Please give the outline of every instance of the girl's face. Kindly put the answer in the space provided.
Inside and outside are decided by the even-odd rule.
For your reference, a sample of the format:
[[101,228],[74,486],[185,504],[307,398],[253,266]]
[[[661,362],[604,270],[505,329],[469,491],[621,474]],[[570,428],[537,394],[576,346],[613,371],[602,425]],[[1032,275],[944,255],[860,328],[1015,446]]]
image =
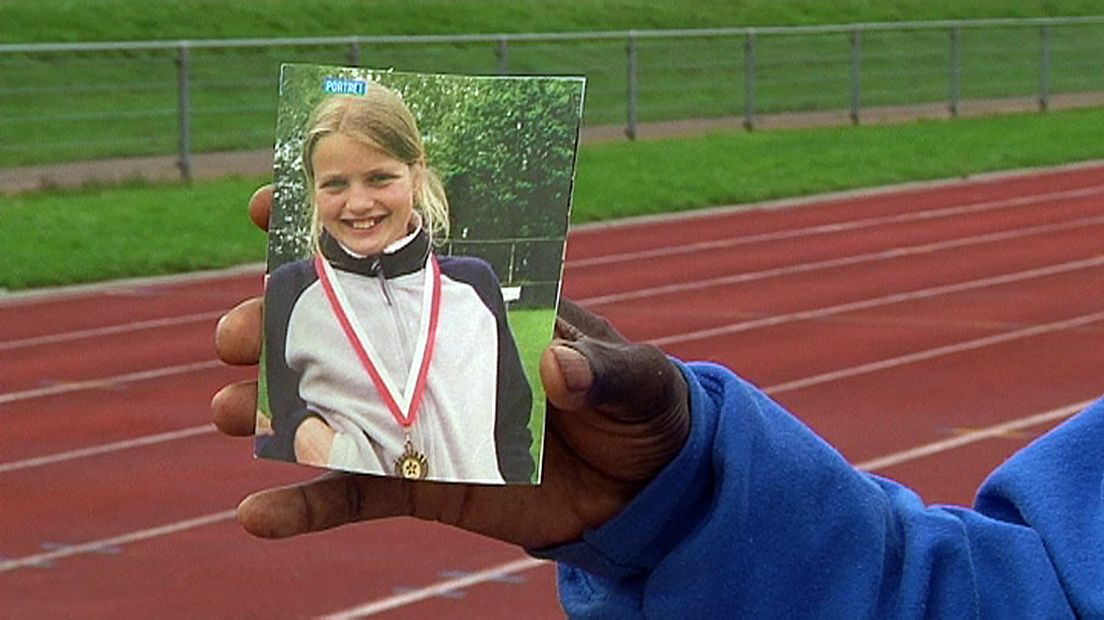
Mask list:
[[421,178],[421,164],[410,165],[394,159],[381,151],[340,133],[333,133],[320,138],[315,147],[312,158],[315,182],[314,191],[315,204],[322,227],[347,249],[362,255],[380,254],[386,246],[410,233],[415,193]]

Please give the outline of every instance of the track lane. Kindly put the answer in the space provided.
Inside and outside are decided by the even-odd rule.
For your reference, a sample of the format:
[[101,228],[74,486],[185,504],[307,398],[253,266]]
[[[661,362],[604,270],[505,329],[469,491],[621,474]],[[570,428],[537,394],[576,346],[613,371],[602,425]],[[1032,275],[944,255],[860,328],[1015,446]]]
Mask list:
[[[63,524],[78,524],[82,527],[107,528],[119,525],[116,513],[120,506],[129,514],[126,504],[113,496],[105,498],[95,482],[86,478],[89,473],[97,478],[128,479],[131,488],[151,489],[141,494],[143,500],[153,500],[155,504],[167,502],[171,499],[179,499],[179,490],[167,487],[163,483],[168,472],[148,467],[138,467],[135,463],[148,463],[152,459],[139,453],[143,448],[102,464],[93,471],[73,463],[71,471],[65,471],[65,467],[56,467],[33,479],[73,501],[77,511],[73,515],[55,514]],[[201,478],[215,478],[219,472],[240,470],[242,453],[221,437],[209,436],[188,441],[201,442],[211,447],[207,450],[180,449],[189,453],[205,452],[203,460],[188,466]],[[931,416],[925,416],[916,430],[910,431],[909,426],[900,424],[905,414],[899,409],[895,413],[893,431],[904,438],[914,438],[921,435],[933,422]],[[49,541],[69,541],[96,537],[83,530],[77,532],[52,530],[39,533],[39,538]],[[883,448],[892,442],[893,437],[881,437],[877,431],[868,430],[862,439]],[[38,521],[33,519],[27,523],[8,523],[0,532],[34,532],[33,527]],[[936,385],[941,381],[940,373],[948,365],[942,362],[934,371],[926,373],[929,384]],[[108,514],[108,522],[98,524],[82,514]],[[846,427],[837,420],[831,420],[833,425],[820,433],[832,441],[831,429]],[[1027,366],[1020,369],[1029,376],[1040,376],[1040,368]],[[193,492],[205,495],[217,487],[207,483]],[[169,492],[169,496],[158,503],[155,491]],[[956,420],[967,420],[957,408],[953,412]],[[836,445],[847,451],[847,441],[836,440]],[[817,419],[806,416],[806,422],[815,427]],[[957,384],[956,372],[946,383]],[[260,463],[264,466],[284,467],[277,463]],[[9,541],[3,541],[0,548],[11,546]],[[283,469],[301,473],[296,467]],[[960,402],[968,403],[967,399],[960,397]],[[840,399],[841,404],[847,404],[847,399]],[[14,476],[14,481],[19,486],[19,478]],[[884,381],[884,376],[879,374],[879,381]],[[148,474],[150,478],[146,482],[142,481]],[[167,463],[170,468],[178,463]],[[858,388],[858,394],[867,393]],[[61,479],[52,482],[55,475]],[[768,392],[773,390],[771,386],[767,386]],[[1099,320],[1104,321],[1104,312]]]
[[[983,265],[994,265],[1006,270],[1013,261],[1005,259],[1009,244],[1024,242],[1022,237],[1002,237],[992,246],[951,246],[938,256],[929,256],[931,244],[895,247],[873,254],[854,254],[821,262],[792,264],[753,273],[744,272],[716,279],[704,278],[678,285],[667,284],[631,291],[629,296],[615,299],[608,295],[579,300],[590,307],[603,307],[660,296],[680,296],[683,304],[696,304],[700,295],[714,295],[722,286],[786,287],[791,298],[805,285],[824,285],[822,272],[837,269],[863,269],[862,278],[839,277],[835,279],[847,288],[858,281],[868,281],[875,272],[895,281],[907,279],[909,274],[943,273],[928,267],[933,259],[938,261],[943,271],[956,268],[952,260],[967,260],[969,268],[979,272]],[[146,368],[145,359],[164,360],[167,351],[188,361],[211,348],[204,340],[212,331],[214,318],[201,321],[161,323],[146,330],[128,331],[59,342],[47,342],[34,346],[4,350],[0,342],[0,363],[8,362],[14,370],[0,379],[0,392],[31,389],[45,383],[60,383],[86,380],[103,376],[99,348],[111,346],[115,365],[125,368]],[[1097,234],[1104,235],[1104,215],[1083,226],[1078,224],[1079,220],[1057,224],[1065,228],[1044,234],[1059,235],[1061,240],[1049,241],[1049,247],[1059,247],[1072,253],[1082,246],[1089,250],[1097,250],[1093,239]],[[1045,259],[1021,248],[1015,254],[1024,265]],[[756,290],[756,297],[775,300],[784,299],[784,293],[767,290],[765,295]],[[70,371],[64,367],[85,362],[85,367]],[[743,313],[747,317],[769,312],[757,310]],[[648,271],[654,282],[663,275]],[[851,291],[844,287],[840,297],[851,296]],[[61,340],[65,333],[58,333],[53,340]],[[933,244],[941,251],[947,244]],[[881,265],[883,259],[892,264]],[[608,314],[617,310],[604,310]]]
[[[682,295],[671,301],[665,308],[633,306],[611,307],[602,312],[636,338],[662,346],[668,346],[756,329],[765,326],[835,316],[867,309],[892,307],[902,303],[938,299],[948,296],[1012,285],[1036,282],[1067,273],[1088,272],[1099,268],[1104,261],[1104,256],[1093,256],[1010,273],[1000,273],[974,279],[961,280],[919,288],[901,288],[895,281],[891,290],[867,290],[864,297],[847,298],[845,285],[828,286],[807,279],[803,282],[807,288],[825,292],[829,298],[818,302],[826,305],[802,307],[803,299],[792,287],[788,288],[778,283],[771,283],[740,295],[733,291],[725,298],[731,305],[719,308],[705,305],[712,297],[706,292]],[[654,315],[663,311],[678,318],[678,324],[670,331],[657,329]],[[724,295],[725,291],[714,291],[712,298]],[[766,297],[767,293],[777,293],[777,298]]]
[[[812,374],[831,372],[939,347],[956,346],[972,341],[1012,334],[1027,334],[1036,329],[1077,330],[1089,335],[1093,332],[1062,323],[1100,312],[1104,303],[1082,293],[1086,287],[1104,286],[1104,265],[1094,270],[1067,273],[1033,282],[1030,290],[1014,284],[863,308],[845,308],[839,312],[810,313],[783,322],[784,316],[755,317],[707,338],[676,338],[664,345],[670,352],[686,359],[707,359],[722,351],[722,361],[766,384],[790,382]],[[657,316],[652,321],[668,320],[674,330],[681,329],[673,319]],[[800,363],[794,362],[793,350],[802,350]],[[738,325],[748,325],[747,329],[735,330]]]
[[[937,455],[940,451],[955,450],[959,450],[966,446],[972,446],[975,442],[994,441],[998,441],[1005,436],[1001,434],[1000,428],[1010,428],[1030,429],[1040,424],[1040,418],[1044,419],[1049,425],[1050,421],[1062,419],[1072,414],[1074,410],[1072,407],[1064,407],[1065,410],[1054,410],[1024,418],[1013,420],[1010,423],[1002,424],[995,428],[982,430],[979,432],[974,432],[973,437],[965,437],[958,441],[958,446],[929,446],[919,447],[925,449],[930,448],[924,456],[911,455],[911,452],[915,452],[918,450],[911,450],[895,455],[890,455],[889,459],[906,463],[922,460],[928,456]],[[236,609],[235,603],[241,603],[241,598],[228,600],[218,599],[223,603],[218,609],[225,611],[228,609]],[[323,534],[320,536],[336,536],[339,534],[352,532],[353,528],[347,528],[344,530]],[[398,524],[403,522],[383,522],[373,525],[373,530],[379,531],[386,524],[391,523]],[[450,570],[437,576],[452,579],[457,570]],[[244,555],[243,557],[249,560],[255,559],[260,556],[264,556],[264,553],[260,553],[255,555]],[[275,579],[268,579],[265,583],[266,586],[272,586],[274,580],[278,580],[281,575],[275,575]],[[872,467],[874,463],[859,463],[858,467],[865,469]],[[107,555],[115,555],[118,549],[109,549],[104,549]],[[264,568],[251,567],[255,570],[261,570],[264,575],[273,575]],[[425,524],[419,524],[415,522],[405,522],[410,523],[414,531],[419,526],[425,526]],[[273,548],[266,545],[273,545],[273,543],[267,543],[262,550],[262,552],[269,552]],[[297,541],[283,542],[278,544],[289,544],[292,546],[302,540]],[[404,589],[396,589],[394,594],[401,595]],[[356,546],[360,548],[364,542],[361,538]],[[379,599],[375,599],[381,601],[390,599],[392,597],[382,597]],[[436,533],[447,532],[437,528]],[[546,595],[552,588],[545,588]],[[541,587],[540,581],[533,587]],[[164,574],[163,567],[158,567],[162,569],[160,575]],[[243,534],[239,531],[233,533],[239,535]],[[245,541],[249,543],[256,543],[256,541]],[[496,606],[495,609],[501,609],[501,606]],[[411,532],[403,532],[403,534],[411,534]],[[51,601],[56,605],[57,601]],[[257,573],[253,573],[250,575],[257,575]],[[486,541],[479,541],[486,544]],[[232,560],[241,558],[231,558]],[[317,546],[313,549],[318,550]],[[1053,414],[1059,414],[1057,417]],[[202,529],[207,526],[201,526]],[[481,609],[480,612],[485,611]]]
[[0,393],[16,392],[54,385],[99,379],[171,366],[201,362],[215,359],[213,335],[217,320],[210,320],[176,325],[76,341],[42,345],[19,351],[0,351],[0,364],[9,369],[0,379]]
[[[1080,358],[1078,353],[1070,353],[1066,351],[1060,351],[1042,356],[1039,352],[1048,350],[1048,347],[1036,343],[1019,350],[1015,348],[1004,351],[1004,354],[995,356],[990,364],[978,363],[964,364],[970,368],[966,369],[956,365],[958,372],[953,372],[940,379],[940,386],[944,382],[953,382],[962,383],[962,376],[993,377],[1001,377],[1008,376],[1006,365],[1018,363],[1019,356],[1028,359],[1035,357],[1042,357],[1051,361],[1053,367],[1058,362],[1057,366],[1062,370],[1067,365],[1080,367],[1081,363],[1093,364],[1093,358],[1084,360]],[[128,579],[119,580],[110,575],[100,576],[98,567],[103,567],[105,562],[116,556],[90,556],[82,559],[88,562],[84,567],[84,572],[73,575],[73,580],[96,581],[101,579],[105,581],[106,592],[118,592],[120,598],[110,602],[126,605],[128,600],[126,587],[122,583]],[[914,374],[890,381],[883,377],[881,381],[871,381],[869,386],[859,389],[851,384],[849,390],[854,400],[850,401],[851,405],[862,406],[871,402],[883,402],[885,397],[878,398],[879,391],[883,393],[887,391],[886,384],[900,387],[900,381],[918,383],[927,382],[930,377],[926,376],[921,380],[916,379]],[[1056,401],[1063,397],[1063,391],[1071,391],[1092,392],[1080,381],[1084,378],[1069,376],[1068,381],[1056,380],[1056,385],[1042,393],[1038,390],[1023,389],[1023,393],[1017,393],[1017,397],[1024,399],[1018,403],[1026,405],[1033,400],[1051,399]],[[194,567],[179,567],[175,564],[167,566],[156,564],[153,559],[146,569],[132,567],[128,570],[140,571],[144,570],[150,573],[168,576],[175,580],[179,578],[194,581],[205,582],[208,577],[203,571]],[[255,610],[256,607],[245,608],[237,605],[246,600],[255,605],[261,605],[271,602],[266,599],[243,597],[239,595],[235,596],[210,597],[212,612],[227,615],[227,609],[240,612],[244,609],[250,611]],[[780,398],[796,398],[800,396],[809,398],[809,406],[803,416],[813,419],[821,415],[821,406],[826,402],[831,402],[833,397],[829,390],[819,388],[815,390],[801,391],[784,395]],[[996,402],[997,391],[980,389],[984,387],[993,387],[994,384],[999,386],[1003,384],[1003,380],[986,379],[981,382],[988,386],[978,386],[977,393],[971,393],[970,402],[980,403],[979,410],[985,406],[994,411],[1006,411],[1011,408]],[[434,599],[427,603],[420,604],[416,607],[396,612],[401,616],[404,611],[410,613],[415,609],[420,610],[432,608],[445,610],[454,614],[466,610],[474,615],[482,615],[480,608],[474,607],[475,601],[471,607],[457,606],[463,604],[447,599]],[[372,598],[381,598],[389,595],[384,593],[371,593],[372,587],[360,582],[353,588],[335,583],[326,585],[325,587],[333,586],[333,591],[339,595],[360,594],[355,600],[349,601],[348,605],[354,605]],[[149,549],[152,558],[163,561],[169,548],[174,555],[187,555],[187,550],[181,551],[175,547],[186,539],[173,536],[172,547],[167,547],[162,544],[144,543],[135,545],[134,548]],[[253,541],[242,541],[232,538],[229,543],[225,540],[215,540],[204,548],[211,554],[205,557],[218,557],[219,549],[224,549],[229,545],[236,550],[240,549],[245,552]],[[310,595],[299,592],[314,604],[305,613],[313,613],[341,608],[345,605],[323,606],[318,604],[318,600],[325,597],[319,596],[312,599]],[[246,577],[259,573],[253,572],[244,577],[227,578],[226,583],[239,585],[232,586],[240,594],[240,588],[251,589]],[[292,556],[284,559],[288,564],[281,564],[274,560],[259,569],[270,575],[272,566],[292,566],[296,564],[297,558]],[[345,558],[348,566],[355,566],[360,570],[365,564],[364,554],[353,558]],[[926,394],[922,390],[917,393],[918,400],[925,398],[932,399],[932,393],[938,393],[939,398],[948,398],[947,394],[940,393],[936,390],[928,390]],[[1035,376],[1034,381],[1027,382],[1035,387],[1040,383],[1049,385],[1050,375]],[[285,594],[279,586],[285,585],[277,579],[275,586],[268,591],[273,596]],[[68,563],[67,559],[65,562],[58,562],[54,569],[41,569],[40,574],[50,573]],[[5,591],[7,575],[0,575],[0,597]],[[1099,391],[1099,385],[1095,382],[1100,373],[1096,371],[1089,385],[1094,389]],[[87,597],[87,591],[82,592],[78,591],[72,595],[79,604],[82,600],[81,596]],[[394,536],[400,539],[410,534],[404,530],[400,532],[392,532]],[[192,560],[201,566],[205,563],[203,558],[197,556]],[[363,532],[377,530],[382,524],[369,528],[359,528]],[[153,596],[147,597],[133,596],[129,598],[144,598],[145,603],[151,603]],[[909,320],[920,321],[924,318],[922,312]],[[1061,348],[1070,349],[1070,341],[1062,341]],[[207,530],[208,532],[221,531],[224,526],[217,526]],[[228,532],[240,534],[231,525],[227,523]],[[549,590],[551,581],[543,584],[545,595]],[[259,544],[258,549],[271,549],[271,545]],[[81,609],[91,610],[96,602],[92,602]],[[987,358],[974,358],[970,356],[964,356],[976,362]],[[840,421],[837,430],[842,431],[845,423]],[[994,444],[1015,440],[993,440]],[[864,317],[868,320],[877,321],[878,317]],[[1085,333],[1075,334],[1079,338],[1087,337]],[[95,576],[90,579],[89,571],[96,571]],[[983,450],[973,450],[970,454],[979,454]],[[0,476],[0,484],[4,484],[7,480]],[[20,572],[31,575],[30,569]],[[742,359],[747,360],[751,357],[743,354]],[[34,589],[25,591],[33,596]],[[256,592],[256,586],[254,582],[251,591]],[[441,544],[446,545],[452,543],[442,540]],[[713,352],[728,353],[719,349]],[[320,579],[312,579],[316,585]],[[272,582],[266,582],[265,586],[271,586]],[[924,484],[922,480],[920,487],[922,491]],[[430,576],[430,580],[441,578]],[[935,370],[943,370],[942,365]],[[49,587],[41,583],[39,587]],[[1078,342],[1078,338],[1073,338],[1074,342]],[[495,564],[489,562],[483,566]],[[922,469],[939,469],[930,467]],[[748,353],[747,348],[742,353]],[[509,596],[504,591],[503,596]],[[310,548],[318,549],[314,545]],[[380,577],[381,581],[387,577]],[[170,597],[175,595],[169,592]],[[976,374],[964,374],[968,372]],[[143,579],[140,583],[146,583]],[[244,586],[239,584],[246,582]],[[21,600],[18,596],[15,600]],[[1051,406],[1057,403],[1052,402]],[[984,372],[979,372],[979,368]],[[129,562],[129,552],[127,558]],[[256,570],[256,566],[251,566]]]
[[84,390],[8,404],[0,409],[0,418],[7,430],[0,435],[0,462],[4,463],[115,442],[202,425],[212,426],[209,402],[215,391],[230,382],[255,378],[256,370],[252,368],[232,368],[214,364],[209,369],[162,378],[91,390]]
[[[1085,401],[1101,395],[1100,377],[1104,375],[1104,362],[1098,352],[1104,341],[1104,330],[1098,328],[1089,340],[1084,333],[1069,331],[1014,341],[823,383],[812,387],[774,395],[780,402],[799,414],[802,419],[849,458],[858,461],[876,457],[880,453],[941,437],[947,428],[987,426],[1009,418],[1021,417],[1068,403]],[[905,480],[927,493],[923,478]]]
[[[164,618],[280,616],[305,617],[349,607],[443,580],[441,572],[477,571],[524,557],[517,549],[454,530],[410,520],[379,521],[370,527],[335,530],[292,541],[263,541],[250,538],[232,521],[223,521],[123,547],[120,553],[90,554],[65,558],[44,569],[26,569],[0,575],[0,595],[5,599],[5,612],[17,617],[147,617],[153,615]],[[517,594],[533,590],[539,593],[535,599],[555,608],[552,574],[547,568],[503,589],[517,612]],[[464,600],[445,599],[454,605],[464,605]],[[34,596],[41,591],[51,591],[51,597]],[[105,570],[105,561],[119,568]],[[335,576],[334,567],[346,567]],[[89,589],[100,595],[89,596]]]
[[262,287],[261,272],[232,270],[233,275],[217,278],[213,287],[210,281],[188,279],[178,282],[168,279],[145,280],[121,287],[106,285],[104,292],[96,295],[91,287],[67,296],[62,289],[49,295],[0,297],[0,342],[24,339],[71,331],[118,325],[122,321],[145,321],[225,310],[245,299],[260,294]]
[[[814,316],[807,320],[770,324],[771,317],[751,329],[707,339],[698,339],[705,348],[672,349],[688,359],[705,358],[714,347],[757,350],[753,368],[755,378],[774,384],[798,378],[773,373],[774,369],[792,369],[792,356],[786,353],[815,338],[821,346],[805,354],[802,366],[820,373],[858,365],[887,356],[898,355],[925,346],[942,346],[1008,331],[1015,331],[1046,320],[1047,316],[1072,317],[1097,307],[1094,298],[1079,293],[1086,288],[1104,287],[1104,265],[1093,271],[1061,274],[1036,281],[1026,292],[1017,285],[996,286],[982,292],[970,291],[879,308]],[[38,415],[43,403],[35,398],[5,405],[0,412],[15,430],[0,439],[0,453],[8,455],[7,460],[33,457],[27,449],[58,451],[78,449],[81,441],[94,440],[100,443],[124,440],[129,429],[142,433],[179,429],[181,416],[185,414],[175,400],[164,401],[163,393],[195,389],[197,379],[213,393],[220,385],[234,380],[254,378],[253,369],[230,369],[214,364],[214,368],[153,381],[122,383],[107,378],[96,392],[128,399],[124,411],[109,398],[88,399],[86,389],[50,397],[47,406],[64,412],[69,432],[56,437],[48,431],[57,421]],[[834,322],[839,329],[826,329],[822,321]],[[201,404],[190,407],[201,411],[200,423],[206,419]],[[675,320],[667,319],[668,327],[677,328]]]
[[[927,187],[904,189],[890,187],[858,192],[846,192],[838,196],[778,201],[747,210],[719,209],[595,225],[583,231],[574,231],[568,250],[569,260],[586,261],[594,257],[665,247],[674,244],[726,239],[736,230],[738,236],[762,234],[778,235],[780,230],[822,226],[834,226],[842,222],[901,216],[918,212],[945,209],[960,209],[967,204],[986,203],[982,210],[1003,206],[988,207],[990,203],[1031,201],[1052,193],[1072,192],[1078,195],[1097,191],[1102,185],[1101,165],[1093,165],[1077,170],[1067,169],[1002,177],[977,181],[943,182]],[[672,229],[677,226],[678,234],[672,234]]]
[[[927,220],[928,211],[907,214],[894,221],[856,228],[858,224],[872,220],[850,220],[810,228],[792,227],[774,233],[730,236],[720,242],[701,242],[674,246],[666,245],[602,257],[616,262],[588,263],[587,267],[568,261],[566,279],[574,296],[590,296],[598,292],[607,295],[648,286],[658,269],[668,282],[678,282],[687,277],[708,278],[772,268],[778,265],[812,262],[913,247],[917,251],[936,252],[942,248],[1014,239],[1017,231],[1023,236],[1040,233],[1034,231],[1090,224],[1088,218],[1104,216],[1104,187],[1090,195],[1076,199],[1050,199],[1014,209]],[[668,267],[691,259],[695,260],[695,270],[688,272],[674,272]],[[605,277],[611,269],[618,269],[622,277],[612,281]],[[798,234],[806,231],[816,232],[807,236]],[[619,269],[630,264],[631,269]]]

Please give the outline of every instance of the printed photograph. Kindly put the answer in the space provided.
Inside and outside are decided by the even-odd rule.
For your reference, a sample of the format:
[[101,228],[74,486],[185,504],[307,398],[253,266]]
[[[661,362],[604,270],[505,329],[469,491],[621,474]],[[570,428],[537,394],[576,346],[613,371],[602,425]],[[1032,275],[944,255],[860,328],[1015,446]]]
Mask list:
[[585,81],[575,77],[494,77],[403,73],[359,68],[290,64],[282,66],[275,147],[275,203],[271,215],[265,297],[265,333],[255,449],[256,456],[346,471],[428,480],[496,484],[539,484],[543,448],[545,401],[538,374],[539,357],[552,336],[559,298]]

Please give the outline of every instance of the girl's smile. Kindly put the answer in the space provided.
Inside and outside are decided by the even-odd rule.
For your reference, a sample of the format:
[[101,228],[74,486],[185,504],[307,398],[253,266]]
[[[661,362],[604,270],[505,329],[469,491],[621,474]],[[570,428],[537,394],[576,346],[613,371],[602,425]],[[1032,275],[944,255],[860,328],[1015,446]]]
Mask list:
[[415,192],[421,180],[421,163],[406,164],[356,139],[341,133],[333,133],[319,139],[312,157],[315,182],[314,195],[320,221],[324,229],[348,250],[364,256],[379,254],[390,244],[408,234],[411,230]]

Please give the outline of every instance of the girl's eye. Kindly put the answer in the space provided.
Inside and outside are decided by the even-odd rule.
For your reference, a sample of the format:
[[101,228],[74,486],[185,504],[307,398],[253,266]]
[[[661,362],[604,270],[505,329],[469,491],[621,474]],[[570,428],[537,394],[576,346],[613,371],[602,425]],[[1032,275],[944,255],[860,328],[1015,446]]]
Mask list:
[[379,173],[370,175],[367,180],[369,184],[377,186],[385,185],[395,179],[397,176],[389,173]]
[[322,181],[319,186],[321,189],[333,191],[343,189],[347,184],[344,179],[336,178],[330,178]]

